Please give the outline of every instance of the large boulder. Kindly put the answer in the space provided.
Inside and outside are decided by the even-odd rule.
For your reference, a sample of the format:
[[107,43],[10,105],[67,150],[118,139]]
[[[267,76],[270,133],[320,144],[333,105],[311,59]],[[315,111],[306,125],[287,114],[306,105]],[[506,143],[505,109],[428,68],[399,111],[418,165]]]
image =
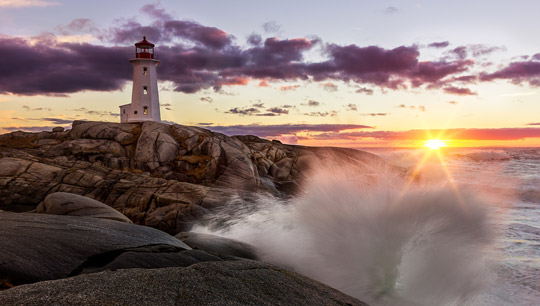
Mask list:
[[214,262],[200,263],[184,268],[142,269],[129,269],[91,274],[65,279],[21,286],[0,292],[0,305],[172,305],[367,305],[362,302],[327,286],[293,272],[274,266],[259,262],[246,260],[244,261]]
[[0,217],[0,276],[7,282],[14,285],[67,277],[92,257],[114,251],[151,245],[163,244],[180,249],[186,250],[191,248],[177,239],[167,234],[152,228],[108,220],[84,217],[62,216],[26,213],[18,213],[2,212]]
[[48,195],[43,202],[37,206],[35,212],[40,213],[58,215],[82,216],[113,220],[128,223],[133,223],[127,217],[109,206],[103,203],[87,197],[65,192],[57,192]]
[[199,249],[212,254],[230,256],[257,260],[258,258],[255,248],[249,244],[231,239],[226,238],[209,234],[190,232],[183,232],[174,236],[176,237],[194,249]]

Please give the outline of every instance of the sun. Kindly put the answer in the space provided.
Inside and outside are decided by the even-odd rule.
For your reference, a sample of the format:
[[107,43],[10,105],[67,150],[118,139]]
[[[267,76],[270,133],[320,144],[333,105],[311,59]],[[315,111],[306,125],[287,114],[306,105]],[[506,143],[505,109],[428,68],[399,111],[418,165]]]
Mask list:
[[437,139],[431,139],[424,142],[424,146],[433,150],[438,149],[442,147],[446,147],[447,145],[445,141]]

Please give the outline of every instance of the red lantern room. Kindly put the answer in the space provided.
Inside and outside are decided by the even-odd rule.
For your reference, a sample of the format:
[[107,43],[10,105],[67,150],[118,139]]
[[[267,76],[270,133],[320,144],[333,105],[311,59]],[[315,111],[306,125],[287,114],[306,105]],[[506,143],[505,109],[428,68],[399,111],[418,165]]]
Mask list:
[[154,59],[154,44],[146,40],[146,36],[144,36],[142,41],[138,42],[135,44],[136,50],[136,58],[143,58]]

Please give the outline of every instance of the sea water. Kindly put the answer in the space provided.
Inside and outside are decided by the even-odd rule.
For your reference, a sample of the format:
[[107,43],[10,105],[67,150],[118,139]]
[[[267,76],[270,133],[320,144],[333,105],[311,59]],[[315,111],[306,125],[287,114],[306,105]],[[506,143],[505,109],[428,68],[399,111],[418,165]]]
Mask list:
[[192,231],[210,233],[247,242],[255,246],[262,260],[280,265],[310,277],[374,305],[540,305],[540,149],[446,149],[432,151],[428,149],[366,149],[392,163],[410,169],[406,176],[383,164],[357,166],[328,162],[312,169],[299,195],[289,199],[280,199],[265,195],[253,200],[237,199],[195,227]]

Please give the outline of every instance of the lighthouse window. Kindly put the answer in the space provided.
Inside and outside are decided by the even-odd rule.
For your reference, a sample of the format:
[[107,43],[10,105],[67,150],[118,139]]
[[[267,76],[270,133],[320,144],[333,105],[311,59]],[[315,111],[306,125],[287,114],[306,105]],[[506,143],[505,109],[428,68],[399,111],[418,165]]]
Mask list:
[[127,113],[126,112],[125,108],[123,111],[123,114]]
[[148,90],[147,86],[143,86],[143,92],[145,95],[148,94]]
[[137,114],[139,112],[135,111],[134,110],[134,114]]
[[148,71],[147,67],[143,67],[143,75],[147,75],[148,73]]
[[145,106],[143,108],[143,114],[146,115],[148,114],[148,108],[149,107]]

